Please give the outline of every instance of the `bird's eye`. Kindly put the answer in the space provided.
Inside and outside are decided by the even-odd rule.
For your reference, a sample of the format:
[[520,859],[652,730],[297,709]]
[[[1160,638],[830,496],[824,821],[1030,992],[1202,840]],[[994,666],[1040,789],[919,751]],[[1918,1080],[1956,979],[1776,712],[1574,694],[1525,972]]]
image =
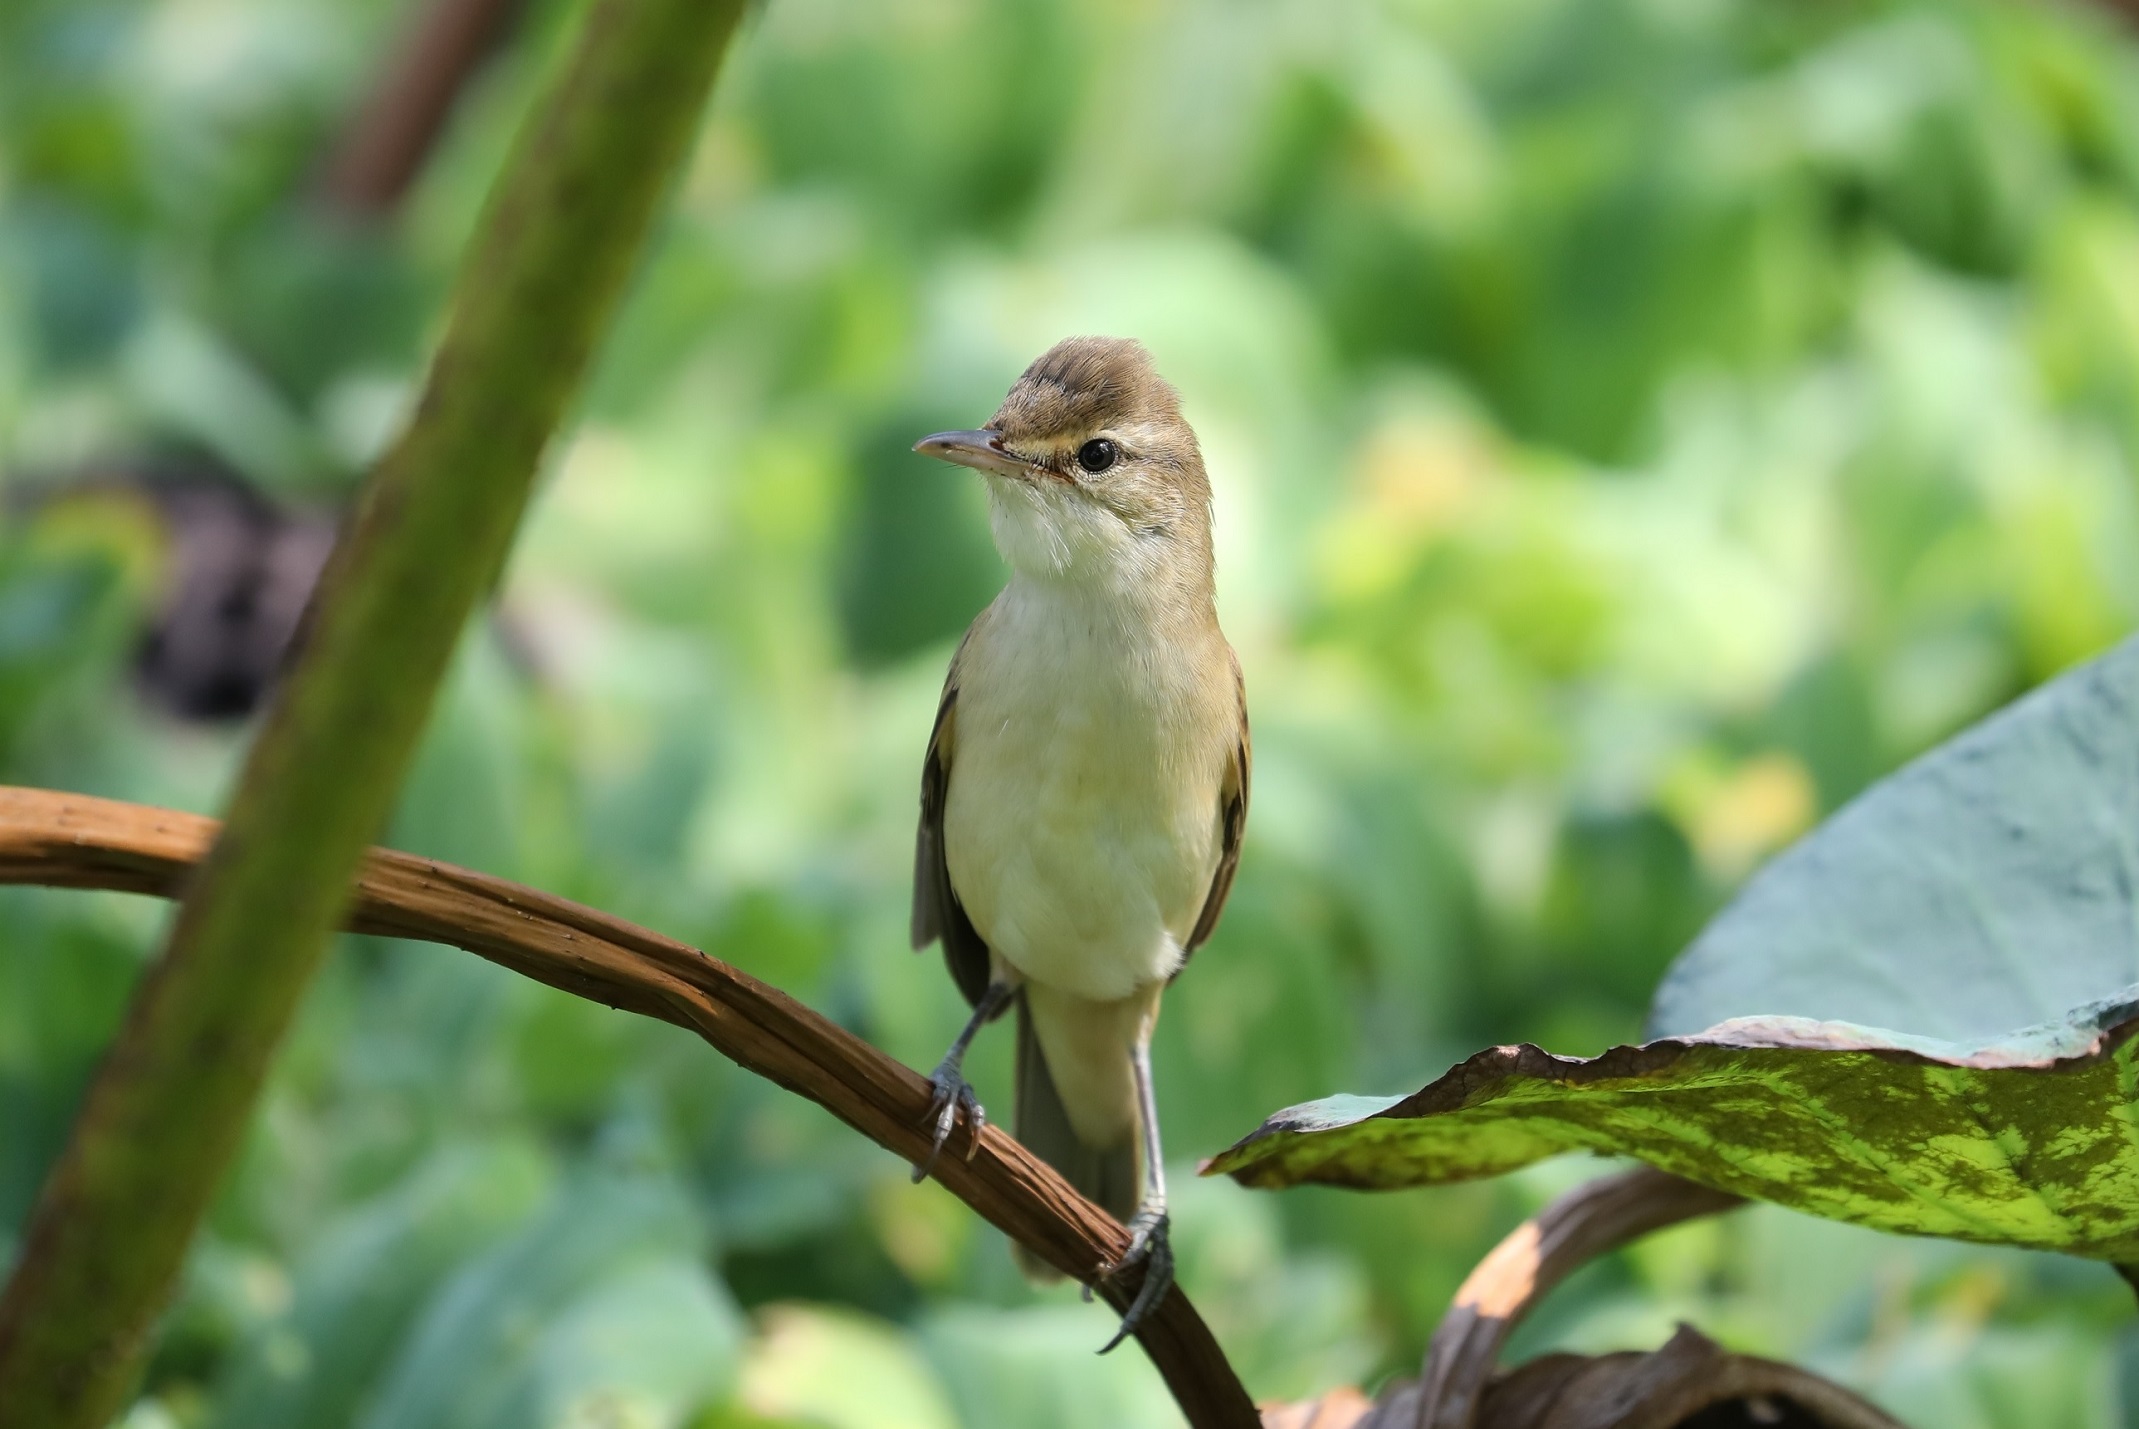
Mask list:
[[1118,449],[1112,441],[1104,438],[1096,438],[1082,445],[1076,455],[1077,463],[1088,473],[1096,474],[1106,471],[1114,465],[1118,458]]

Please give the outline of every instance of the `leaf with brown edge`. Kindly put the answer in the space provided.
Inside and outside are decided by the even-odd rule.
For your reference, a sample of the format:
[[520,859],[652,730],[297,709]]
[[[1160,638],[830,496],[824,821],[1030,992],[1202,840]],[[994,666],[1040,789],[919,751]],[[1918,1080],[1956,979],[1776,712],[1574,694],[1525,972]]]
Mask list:
[[2139,1146],[2130,1109],[2139,1057],[2139,987],[2048,1024],[1975,1045],[1957,1045],[1838,1023],[1792,1018],[1740,1018],[1696,1035],[1614,1048],[1592,1059],[1559,1058],[1532,1046],[1504,1046],[1479,1053],[1410,1097],[1338,1097],[1282,1111],[1203,1168],[1261,1188],[1317,1182],[1376,1190],[1494,1176],[1569,1150],[1629,1156],[1702,1185],[1885,1231],[2028,1247],[2117,1262],[2139,1260]]

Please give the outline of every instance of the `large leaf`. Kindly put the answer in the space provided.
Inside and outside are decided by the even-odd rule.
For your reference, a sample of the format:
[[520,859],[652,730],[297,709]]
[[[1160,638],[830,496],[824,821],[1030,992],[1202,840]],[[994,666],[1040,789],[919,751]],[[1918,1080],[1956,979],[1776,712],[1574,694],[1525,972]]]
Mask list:
[[1697,1182],[1877,1229],[2053,1250],[2118,1262],[2139,1261],[2139,1137],[2132,1111],[2139,1047],[2139,987],[2056,1022],[1973,1047],[1797,1017],[1742,1019],[1695,1036],[1614,1048],[1595,1059],[1560,1059],[1529,1045],[1483,1051],[1411,1097],[1384,1099],[1340,1097],[1284,1110],[1204,1168],[1262,1188],[1316,1182],[1377,1189],[1423,1185],[1502,1173],[1571,1149],[1630,1155]]
[[1650,1036],[1688,1035],[1733,1017],[1784,1014],[1903,1029],[1913,1034],[1971,1043],[2032,1021],[2046,1021],[2139,980],[2139,639],[2047,685],[1877,785],[1765,869],[1678,960],[1655,995]]

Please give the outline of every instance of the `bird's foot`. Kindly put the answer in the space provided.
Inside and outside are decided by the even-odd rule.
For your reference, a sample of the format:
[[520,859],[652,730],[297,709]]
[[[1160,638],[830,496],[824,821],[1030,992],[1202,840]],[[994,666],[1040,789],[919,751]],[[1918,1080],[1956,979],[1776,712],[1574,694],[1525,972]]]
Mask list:
[[1105,1279],[1116,1280],[1136,1264],[1145,1267],[1142,1282],[1122,1319],[1116,1334],[1099,1353],[1108,1353],[1134,1333],[1165,1297],[1174,1280],[1174,1258],[1170,1245],[1170,1219],[1163,1202],[1142,1205],[1127,1224],[1133,1238],[1122,1256],[1102,1272]]
[[928,1156],[913,1169],[912,1179],[916,1184],[925,1179],[936,1163],[951,1136],[959,1110],[965,1111],[970,1133],[967,1155],[969,1159],[978,1145],[981,1132],[987,1123],[983,1107],[955,1061],[948,1058],[934,1069],[930,1077],[933,1090],[930,1113],[934,1121],[933,1141]]

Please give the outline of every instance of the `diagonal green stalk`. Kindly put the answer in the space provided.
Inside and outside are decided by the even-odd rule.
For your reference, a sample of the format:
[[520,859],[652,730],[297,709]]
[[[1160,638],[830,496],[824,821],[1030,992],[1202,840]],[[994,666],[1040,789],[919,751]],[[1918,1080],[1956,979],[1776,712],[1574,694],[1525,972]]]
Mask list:
[[667,182],[684,155],[743,0],[595,0],[571,55],[509,157],[466,258],[443,341],[412,424],[372,475],[321,585],[305,650],[252,746],[225,825],[91,1087],[64,1153],[46,1185],[0,1305],[0,1403],[8,1429],[101,1429],[123,1405],[155,1318],[168,1299],[191,1237],[246,1129],[263,1077],[348,900],[359,857],[384,823],[462,626],[501,568],[541,456],[615,307]]

